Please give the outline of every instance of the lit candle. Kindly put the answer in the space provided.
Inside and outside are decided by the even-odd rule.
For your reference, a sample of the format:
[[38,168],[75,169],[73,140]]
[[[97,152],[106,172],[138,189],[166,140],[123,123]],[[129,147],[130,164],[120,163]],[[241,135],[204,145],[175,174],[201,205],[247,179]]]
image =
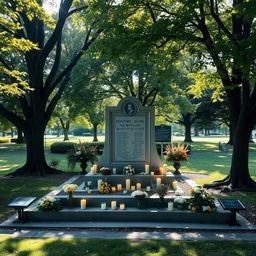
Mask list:
[[172,211],[174,209],[174,205],[173,202],[168,202],[168,210]]
[[121,184],[117,184],[117,190],[120,191],[122,190],[122,185]]
[[133,186],[135,185],[131,186],[131,190],[134,191],[135,190],[135,186]]
[[141,189],[141,183],[137,183],[136,185],[136,189],[139,190]]
[[154,172],[150,172],[150,175],[154,175]]
[[94,167],[92,166],[90,170],[91,170],[91,174],[94,175]]
[[151,187],[149,186],[147,186],[146,189],[146,191],[151,191]]
[[120,210],[125,210],[125,204],[120,204]]
[[160,187],[161,183],[161,178],[156,178],[156,186],[159,187]]
[[165,174],[167,174],[167,170],[168,170],[167,164],[163,164],[163,166]]
[[98,191],[100,187],[101,186],[102,180],[100,178],[98,181]]
[[177,181],[173,181],[172,186],[175,191],[177,188]]
[[94,170],[94,174],[97,174],[97,165],[95,165],[97,164],[93,165]]
[[162,167],[160,167],[160,171],[161,175],[164,175],[164,168]]
[[114,210],[116,209],[117,205],[116,201],[111,201],[111,209]]
[[114,192],[116,191],[116,187],[111,187],[113,193]]
[[131,182],[131,180],[130,179],[126,179],[126,190],[130,190]]
[[150,167],[147,163],[145,166],[145,174],[149,174],[149,167]]
[[82,209],[86,209],[86,199],[82,199],[80,202],[81,208]]
[[101,203],[101,210],[106,210],[106,203]]
[[116,174],[116,168],[113,168],[113,174]]

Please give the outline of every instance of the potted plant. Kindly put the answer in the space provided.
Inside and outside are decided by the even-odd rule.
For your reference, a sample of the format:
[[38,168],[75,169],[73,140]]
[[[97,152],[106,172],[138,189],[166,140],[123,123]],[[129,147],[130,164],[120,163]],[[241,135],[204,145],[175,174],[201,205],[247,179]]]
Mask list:
[[41,200],[38,202],[38,204],[37,208],[41,211],[58,211],[62,209],[62,205],[59,200],[55,198],[50,196],[47,196],[45,197]]
[[87,143],[83,143],[79,142],[79,144],[75,144],[73,147],[73,148],[69,153],[67,157],[68,163],[68,167],[73,170],[76,164],[79,163],[82,170],[81,174],[87,174],[86,167],[87,169],[88,163],[89,162],[93,163],[98,160],[97,159],[96,152],[97,154],[96,147],[91,146]]
[[148,193],[144,191],[139,190],[135,190],[137,191],[132,192],[131,196],[134,197],[137,201],[137,207],[138,209],[142,209],[144,208],[143,204],[143,200],[148,196]]
[[160,186],[155,186],[154,190],[156,190],[154,191],[158,194],[160,201],[161,207],[165,206],[164,205],[164,197],[165,197],[167,193],[170,188],[169,185],[163,184],[158,185]]
[[174,175],[175,174],[180,175],[179,169],[181,166],[180,162],[183,161],[187,161],[188,159],[187,150],[187,146],[182,145],[181,146],[179,142],[178,146],[174,146],[173,143],[171,146],[167,145],[166,147],[165,156],[164,156],[167,162],[172,162],[174,163],[173,166],[175,169]]

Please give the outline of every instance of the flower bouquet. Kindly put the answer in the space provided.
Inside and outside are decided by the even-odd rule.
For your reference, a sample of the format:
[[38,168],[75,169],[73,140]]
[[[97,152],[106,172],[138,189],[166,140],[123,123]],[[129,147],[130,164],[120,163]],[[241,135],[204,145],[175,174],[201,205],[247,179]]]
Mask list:
[[67,205],[67,207],[72,208],[73,206],[73,193],[76,189],[77,191],[78,186],[75,184],[67,184],[63,186],[64,193],[65,192],[69,193],[68,194]]
[[198,212],[196,211],[205,212],[212,212],[216,210],[215,200],[212,195],[212,194],[208,192],[203,188],[199,186],[199,187],[192,188],[190,189],[191,197],[189,200],[189,206],[193,212]]
[[135,174],[135,170],[133,166],[132,168],[132,165],[128,165],[124,167],[123,172],[124,175],[134,175]]
[[184,210],[188,209],[189,202],[188,201],[188,200],[182,197],[178,197],[174,198],[174,206],[175,208]]
[[174,165],[175,170],[174,174],[180,174],[179,169],[181,165],[180,164],[181,161],[187,161],[188,159],[187,150],[188,152],[187,148],[188,144],[187,146],[182,145],[181,146],[179,142],[178,146],[174,146],[173,144],[170,146],[166,146],[166,151],[164,152],[165,154],[164,158],[165,158],[167,162],[174,162],[173,167]]
[[104,180],[99,187],[99,191],[104,194],[108,194],[112,192],[112,190],[111,186],[108,182],[104,182]]
[[132,192],[131,196],[135,198],[137,201],[137,208],[141,209],[145,208],[143,206],[143,200],[146,199],[144,198],[148,196],[148,193],[144,191],[139,190],[135,190],[137,191]]
[[40,201],[39,202],[37,208],[41,211],[58,211],[62,209],[62,204],[61,206],[60,200],[57,199],[53,197],[49,196],[46,197],[45,197]]
[[161,205],[163,206],[164,202],[164,197],[165,197],[167,193],[170,188],[170,186],[165,184],[161,184],[158,186],[154,186],[154,189],[157,194],[158,194],[160,201]]

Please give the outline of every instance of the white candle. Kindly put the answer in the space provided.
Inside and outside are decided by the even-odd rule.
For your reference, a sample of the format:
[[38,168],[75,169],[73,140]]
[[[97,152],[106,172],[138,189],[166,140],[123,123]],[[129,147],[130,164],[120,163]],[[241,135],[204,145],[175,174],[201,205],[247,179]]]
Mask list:
[[146,191],[151,191],[151,187],[149,186],[147,186],[146,189]]
[[94,172],[94,167],[92,166],[90,170],[91,170],[91,173],[93,176]]
[[112,186],[114,187],[111,187],[113,193],[114,192],[116,191],[116,187]]
[[126,179],[126,190],[130,190],[131,182],[131,180],[130,179]]
[[175,191],[177,188],[177,181],[173,181],[172,186]]
[[113,168],[113,174],[116,174],[116,168]]
[[135,190],[135,186],[133,186],[135,185],[131,186],[131,190],[134,191]]
[[97,165],[95,165],[97,164],[93,165],[94,170],[94,174],[97,174]]
[[156,186],[159,187],[160,187],[161,183],[161,178],[156,178]]
[[116,209],[117,205],[116,201],[111,201],[111,209],[114,210]]
[[106,203],[101,203],[101,210],[106,210]]
[[100,187],[101,186],[102,180],[100,178],[98,181],[98,191]]
[[117,190],[120,191],[122,190],[122,185],[121,184],[117,184]]
[[81,208],[82,209],[86,209],[86,199],[82,199],[80,202]]
[[154,175],[154,172],[150,172],[150,175]]
[[150,167],[147,163],[145,166],[145,174],[149,174],[149,169]]
[[125,204],[120,204],[120,210],[125,210]]
[[168,202],[168,210],[172,211],[174,209],[174,205],[173,202]]
[[136,185],[136,189],[139,190],[141,189],[141,183],[137,183]]

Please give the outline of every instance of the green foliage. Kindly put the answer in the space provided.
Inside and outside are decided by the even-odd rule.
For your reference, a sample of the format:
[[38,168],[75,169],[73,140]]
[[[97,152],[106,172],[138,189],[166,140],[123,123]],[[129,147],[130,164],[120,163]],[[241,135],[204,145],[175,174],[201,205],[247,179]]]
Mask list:
[[58,199],[48,196],[44,197],[43,199],[38,202],[38,206],[37,206],[40,211],[58,211],[62,209],[63,207],[59,199]]
[[70,142],[56,142],[52,144],[51,143],[50,149],[51,153],[67,153],[73,149],[75,144],[76,143]]
[[54,168],[56,168],[59,164],[59,160],[57,159],[51,159],[49,165]]

